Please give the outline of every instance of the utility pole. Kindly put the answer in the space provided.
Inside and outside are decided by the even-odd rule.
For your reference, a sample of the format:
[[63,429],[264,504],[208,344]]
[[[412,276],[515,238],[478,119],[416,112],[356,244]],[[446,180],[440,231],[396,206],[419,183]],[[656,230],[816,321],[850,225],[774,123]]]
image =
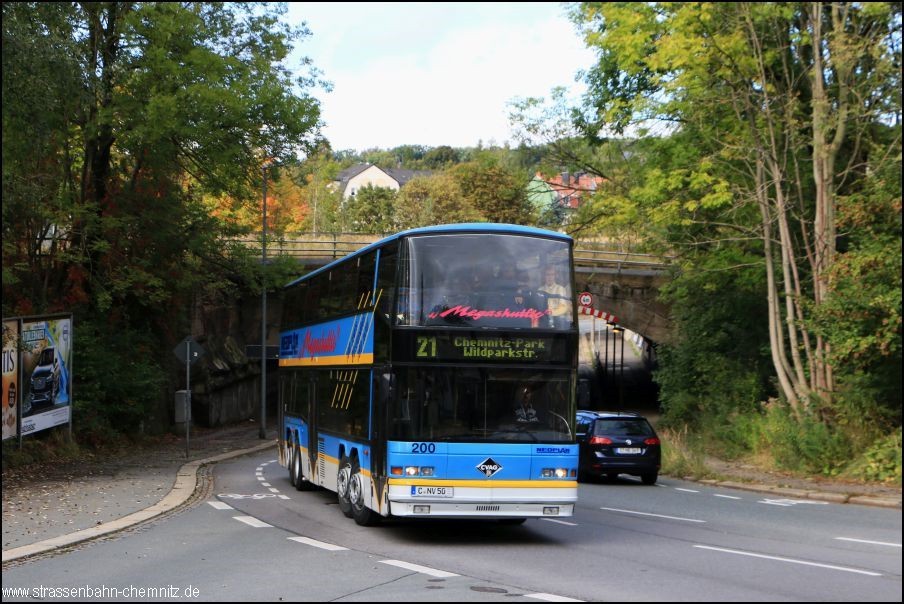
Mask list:
[[267,163],[265,159],[262,169],[263,182],[262,243],[262,273],[261,328],[261,404],[259,438],[266,439],[266,424],[267,362],[267,288],[266,279],[267,249],[266,245],[267,231]]

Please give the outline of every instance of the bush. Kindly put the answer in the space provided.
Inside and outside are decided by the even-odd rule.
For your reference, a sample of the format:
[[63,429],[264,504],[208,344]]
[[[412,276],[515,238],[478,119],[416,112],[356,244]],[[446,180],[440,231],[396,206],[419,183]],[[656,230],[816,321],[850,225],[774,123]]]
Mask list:
[[902,431],[900,427],[896,430],[870,447],[847,467],[843,473],[844,477],[860,480],[881,482],[902,486]]
[[131,434],[137,431],[143,421],[153,414],[160,402],[166,378],[159,349],[149,336],[124,328],[113,333],[100,322],[84,321],[76,323],[75,337],[78,344],[75,348],[75,396],[78,402],[74,408],[74,427],[81,439],[92,445],[111,437],[111,433]]

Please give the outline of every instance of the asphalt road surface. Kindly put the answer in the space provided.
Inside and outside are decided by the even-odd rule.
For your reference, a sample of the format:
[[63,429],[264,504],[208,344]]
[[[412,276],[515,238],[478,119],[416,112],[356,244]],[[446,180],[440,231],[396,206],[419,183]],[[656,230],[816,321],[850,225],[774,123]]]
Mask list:
[[11,565],[3,571],[4,601],[44,599],[176,600],[429,601],[902,601],[902,511],[792,499],[771,498],[755,493],[703,486],[666,478],[654,487],[625,476],[614,483],[582,484],[575,516],[561,519],[533,519],[518,527],[490,521],[390,521],[376,527],[360,527],[339,512],[334,494],[326,491],[298,492],[289,484],[287,472],[277,464],[273,451],[217,465],[208,495],[193,507],[144,526],[58,554]]

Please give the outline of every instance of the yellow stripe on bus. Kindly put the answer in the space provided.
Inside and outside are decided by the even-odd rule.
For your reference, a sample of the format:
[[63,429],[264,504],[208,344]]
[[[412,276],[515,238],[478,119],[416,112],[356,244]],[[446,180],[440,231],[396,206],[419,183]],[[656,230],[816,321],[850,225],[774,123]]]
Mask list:
[[352,355],[340,355],[302,358],[295,358],[279,359],[279,367],[300,366],[319,366],[342,365],[365,365],[373,363],[373,353],[363,353]]
[[414,486],[442,486],[488,488],[577,488],[579,482],[575,481],[533,480],[456,480],[393,478],[389,478],[389,485]]

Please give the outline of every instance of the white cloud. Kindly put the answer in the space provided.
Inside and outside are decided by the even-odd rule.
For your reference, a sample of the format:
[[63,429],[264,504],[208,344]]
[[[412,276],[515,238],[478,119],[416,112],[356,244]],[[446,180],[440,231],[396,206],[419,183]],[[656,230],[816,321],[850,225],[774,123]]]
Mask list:
[[401,144],[472,146],[480,141],[502,143],[511,139],[507,104],[516,97],[546,96],[554,85],[575,87],[575,72],[590,65],[593,58],[557,4],[480,5],[463,14],[457,5],[381,5],[366,4],[360,11],[342,11],[342,5],[331,4],[307,17],[314,39],[300,48],[335,86],[331,94],[317,93],[327,125],[324,132],[335,149],[389,148]]

